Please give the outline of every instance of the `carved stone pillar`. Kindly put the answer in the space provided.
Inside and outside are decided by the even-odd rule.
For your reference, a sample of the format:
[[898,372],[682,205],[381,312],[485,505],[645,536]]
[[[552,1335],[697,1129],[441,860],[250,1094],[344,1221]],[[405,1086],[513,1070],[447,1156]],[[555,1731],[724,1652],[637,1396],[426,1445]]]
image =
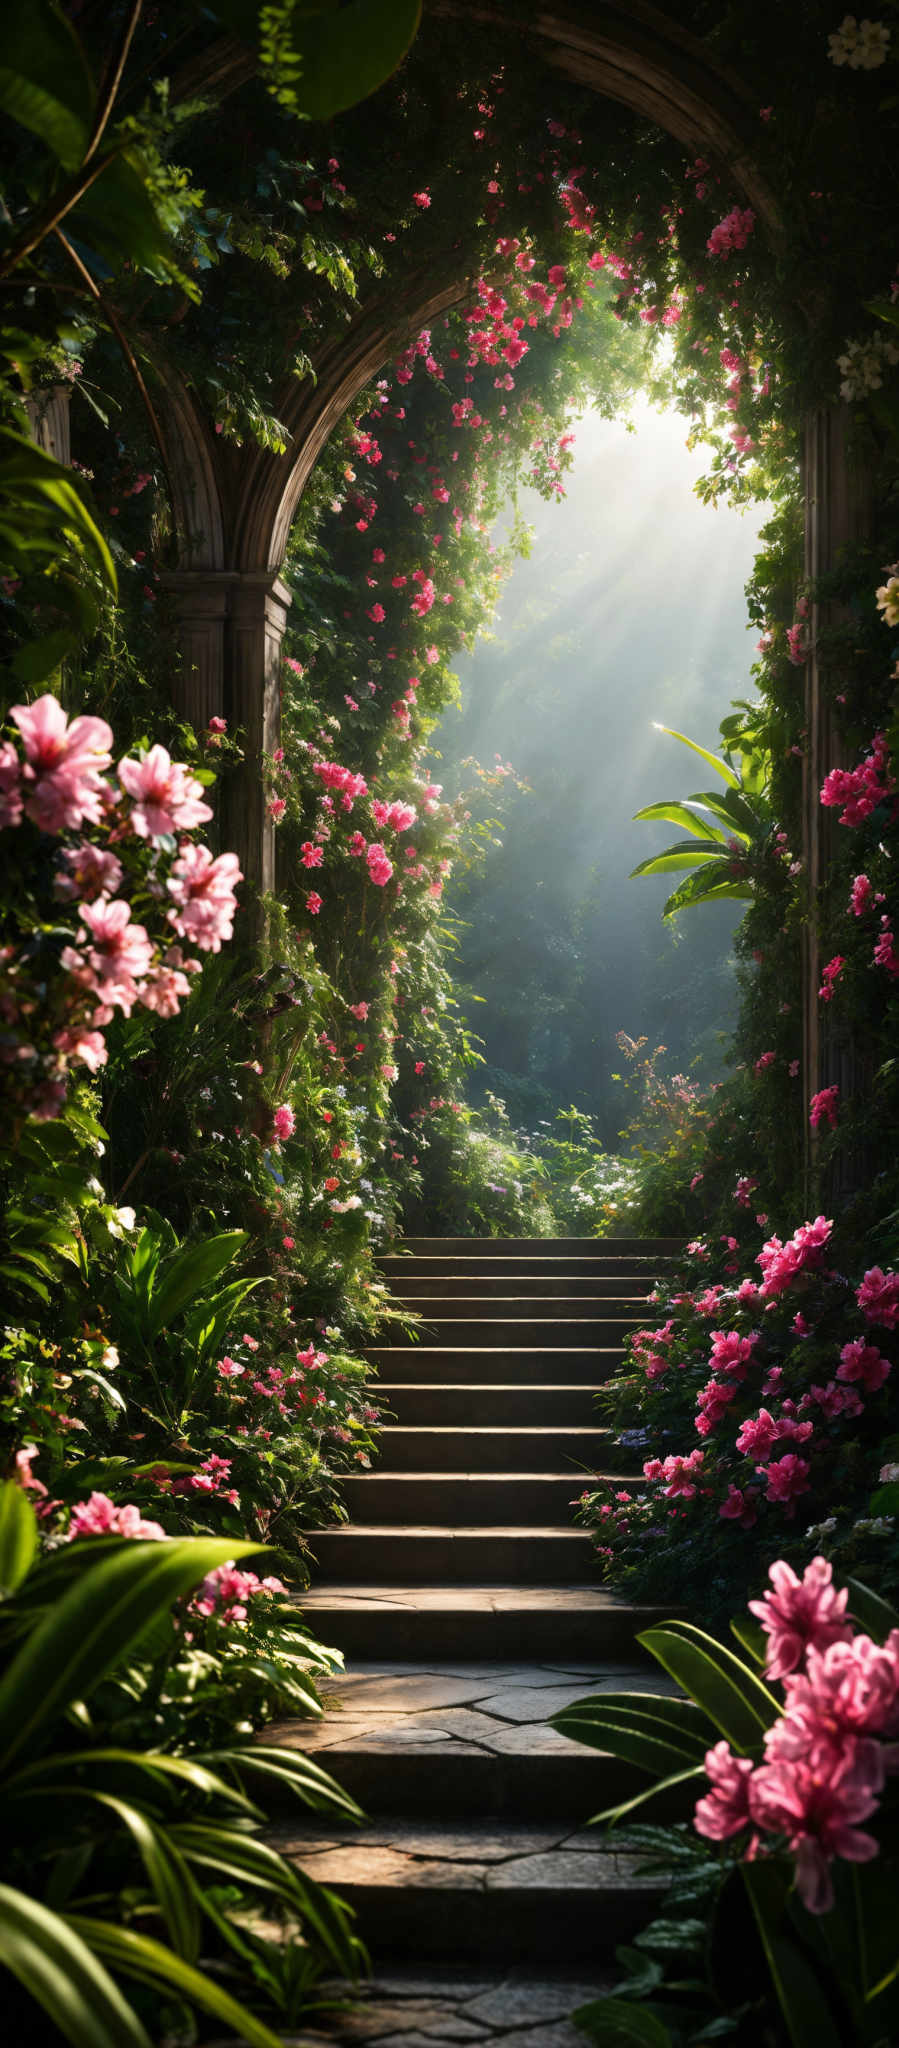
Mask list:
[[26,397],[25,404],[33,440],[59,464],[68,467],[71,463],[70,407],[72,388],[70,384],[64,383],[37,390]]
[[[840,619],[844,609],[837,604],[812,602],[807,625],[811,650],[805,669],[805,740],[802,793],[803,851],[809,894],[810,915],[802,936],[803,1083],[806,1185],[810,1197],[818,1192],[817,1143],[807,1121],[809,1096],[836,1082],[843,1095],[856,1092],[864,1081],[862,1048],[854,1045],[821,1009],[817,993],[821,976],[820,924],[833,848],[833,814],[820,806],[820,788],[830,768],[842,764],[839,741],[823,685],[823,664],[819,651],[819,634]],[[836,568],[845,549],[869,539],[873,526],[874,500],[871,470],[862,452],[850,447],[850,413],[845,404],[818,408],[808,416],[803,435],[802,470],[805,505],[805,577],[813,580]],[[843,1160],[840,1185],[827,1188],[830,1199],[847,1190],[854,1177],[851,1162]]]
[[245,759],[239,769],[231,771],[223,787],[219,826],[222,845],[237,853],[247,881],[259,892],[272,892],[275,886],[275,836],[267,805],[263,763],[277,744],[280,722],[280,658],[291,593],[274,573],[202,570],[172,571],[161,580],[174,597],[180,617],[184,663],[173,690],[176,705],[196,728],[203,731],[213,716],[225,716],[232,735],[242,730]]

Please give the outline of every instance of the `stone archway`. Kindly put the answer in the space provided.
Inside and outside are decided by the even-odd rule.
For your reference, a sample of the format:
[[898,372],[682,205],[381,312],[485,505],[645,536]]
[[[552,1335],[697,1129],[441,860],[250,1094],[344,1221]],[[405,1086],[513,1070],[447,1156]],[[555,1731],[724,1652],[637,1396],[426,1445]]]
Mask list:
[[[371,298],[317,362],[315,384],[293,385],[275,399],[293,438],[288,453],[278,457],[256,448],[236,452],[221,446],[187,391],[171,390],[167,421],[179,564],[166,578],[181,612],[186,660],[178,701],[191,720],[204,724],[214,712],[224,712],[247,733],[247,763],[222,822],[249,878],[265,891],[275,886],[274,833],[266,811],[260,764],[277,742],[280,647],[291,597],[279,579],[289,528],[310,472],[328,438],[357,395],[392,356],[433,317],[465,296],[465,278],[418,276],[401,299]],[[713,152],[775,243],[782,229],[778,201],[754,155],[759,109],[744,82],[676,21],[643,0],[621,0],[620,6],[577,0],[533,9],[513,0],[425,0],[425,26],[430,18],[502,29],[529,39],[546,69],[628,107],[693,150]],[[864,479],[850,474],[843,407],[821,408],[809,420],[804,439],[803,469],[806,504],[806,574],[815,577],[833,566],[848,541],[867,526]],[[813,651],[806,673],[807,760],[803,850],[813,893],[825,872],[826,850],[819,828],[817,791],[831,761],[830,723],[823,715],[817,659]],[[832,1059],[817,1030],[817,944],[811,932],[805,947],[803,1010],[806,1096],[827,1082]],[[208,58],[213,95],[222,99],[252,75],[247,50],[227,39]]]

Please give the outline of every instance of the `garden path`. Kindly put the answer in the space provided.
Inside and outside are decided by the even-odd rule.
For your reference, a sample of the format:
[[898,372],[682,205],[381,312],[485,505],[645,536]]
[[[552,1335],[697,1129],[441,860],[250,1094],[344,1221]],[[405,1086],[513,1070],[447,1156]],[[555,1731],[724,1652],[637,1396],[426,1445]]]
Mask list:
[[320,2038],[410,2048],[443,2041],[484,2041],[496,2048],[573,2048],[581,2040],[564,2016],[605,1984],[615,1945],[646,1919],[648,1888],[628,1859],[583,1825],[592,1813],[626,1795],[631,1779],[619,1760],[570,1741],[546,1724],[551,1713],[589,1691],[660,1688],[658,1670],[640,1662],[634,1632],[656,1614],[627,1606],[596,1586],[590,1535],[571,1526],[571,1504],[582,1479],[617,1469],[621,1455],[595,1421],[594,1391],[620,1367],[623,1344],[675,1240],[409,1240],[383,1267],[397,1298],[426,1318],[420,1336],[371,1349],[379,1402],[394,1418],[381,1430],[379,1467],[344,1482],[350,1522],[314,1535],[318,1581],[302,1603],[319,1636],[344,1650],[349,1669],[328,1683],[336,1703],[319,1724],[295,1723],[268,1732],[313,1754],[357,1798],[369,1817],[361,1830],[320,1821],[284,1821],[271,1837],[281,1850],[355,1906],[359,1931],[374,1953],[376,1976],[354,2016]]

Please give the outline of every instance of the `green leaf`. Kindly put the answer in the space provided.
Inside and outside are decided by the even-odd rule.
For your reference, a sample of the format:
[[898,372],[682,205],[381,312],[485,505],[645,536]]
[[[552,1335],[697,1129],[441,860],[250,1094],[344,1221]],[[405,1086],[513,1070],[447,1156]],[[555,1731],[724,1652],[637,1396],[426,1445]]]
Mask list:
[[0,1487],[0,1591],[7,1593],[14,1591],[27,1576],[38,1548],[38,1530],[35,1512],[22,1486],[9,1480]]
[[80,548],[112,594],[117,595],[117,577],[111,552],[71,471],[56,462],[33,442],[5,427],[0,427],[0,505],[5,499],[4,516],[8,528],[12,520],[12,530],[8,537],[13,567],[19,560],[23,569],[33,566],[20,551],[30,552],[35,545],[48,563],[60,550],[62,537],[67,537]]
[[732,899],[739,900],[750,899],[756,894],[749,880],[721,879],[721,868],[710,861],[684,881],[670,896],[663,907],[663,916],[668,917],[687,907],[702,901]]
[[233,1231],[205,1239],[186,1248],[167,1264],[155,1287],[149,1311],[148,1321],[150,1334],[155,1336],[181,1313],[197,1296],[201,1295],[233,1260],[248,1241],[247,1232]]
[[72,2048],[151,2048],[149,2036],[135,2013],[78,1928],[36,1900],[0,1884],[0,1961],[16,1978]]
[[742,1616],[731,1620],[729,1626],[734,1637],[740,1646],[751,1658],[753,1662],[759,1669],[764,1670],[767,1659],[767,1638],[760,1624],[748,1616]]
[[693,1781],[706,1783],[706,1776],[703,1766],[699,1765],[678,1771],[660,1780],[614,1807],[606,1809],[590,1817],[589,1825],[604,1823],[612,1827],[661,1794],[672,1791]]
[[171,1540],[121,1544],[92,1558],[91,1545],[103,1539],[84,1539],[84,1560],[73,1559],[78,1575],[36,1625],[5,1671],[0,1682],[0,1766],[33,1741],[39,1730],[74,1701],[87,1696],[120,1661],[133,1642],[184,1593],[232,1557],[258,1554],[263,1546],[226,1539]]
[[760,1743],[765,1729],[776,1721],[782,1709],[775,1696],[751,1668],[715,1639],[689,1623],[675,1621],[643,1631],[637,1639],[681,1685],[685,1693],[699,1705],[725,1737],[742,1753],[753,1749]]
[[670,1700],[647,1695],[622,1693],[589,1696],[564,1708],[551,1718],[550,1724],[570,1738],[623,1758],[654,1774],[668,1774],[689,1765],[700,1764],[715,1738],[715,1727],[687,1700]]
[[239,1773],[268,1778],[290,1789],[307,1805],[320,1810],[336,1810],[357,1821],[364,1820],[363,1812],[351,1795],[312,1759],[301,1752],[280,1748],[263,1741],[256,1746],[211,1752],[208,1761],[217,1765],[227,1764]]
[[10,8],[4,22],[0,71],[0,109],[39,138],[69,172],[81,165],[93,121],[94,95],[80,42],[62,11],[42,0],[30,0],[27,6]]
[[350,0],[350,4],[303,22],[298,37],[303,68],[296,89],[297,109],[314,120],[323,121],[367,98],[387,80],[402,61],[417,32],[421,14],[421,0]]
[[899,1627],[899,1613],[888,1603],[861,1582],[849,1576],[845,1582],[849,1590],[849,1614],[878,1643],[884,1642],[892,1630]]
[[741,790],[728,789],[720,797],[713,792],[696,792],[688,801],[704,806],[726,826],[728,836],[735,837],[748,844],[756,837],[762,828],[762,820]]
[[634,2004],[628,2000],[611,1996],[594,2001],[575,2010],[571,2017],[578,2028],[601,2048],[661,2048],[674,2048],[674,2039],[664,2022],[647,2007]]
[[[252,2048],[283,2048],[283,2041],[246,2008],[217,1985],[215,1981],[157,1941],[133,1930],[81,1915],[65,1915],[65,1924],[85,1941],[108,1966],[153,1988],[177,1996],[213,2016]],[[94,2042],[85,2042],[85,2048],[95,2048]],[[147,2038],[141,2035],[141,2048]]]
[[630,874],[631,879],[650,874],[669,872],[686,868],[696,868],[698,864],[730,857],[723,841],[719,843],[710,839],[696,842],[676,842],[666,850],[641,862]]
[[645,807],[634,814],[634,822],[647,821],[666,821],[683,828],[696,837],[724,842],[724,836],[714,825],[711,818],[705,818],[693,807],[694,799],[661,801]]
[[811,2042],[818,2048],[841,2048],[844,2037],[834,2024],[829,2000],[812,1966],[797,1945],[784,1930],[788,1879],[776,1863],[760,1860],[751,1864],[743,1862],[740,1868],[761,1938],[775,1994],[794,2048],[808,2048]]
[[739,789],[739,779],[731,766],[726,761],[706,750],[681,733],[654,721],[655,728],[678,741],[696,754],[710,765],[726,784],[735,789]]

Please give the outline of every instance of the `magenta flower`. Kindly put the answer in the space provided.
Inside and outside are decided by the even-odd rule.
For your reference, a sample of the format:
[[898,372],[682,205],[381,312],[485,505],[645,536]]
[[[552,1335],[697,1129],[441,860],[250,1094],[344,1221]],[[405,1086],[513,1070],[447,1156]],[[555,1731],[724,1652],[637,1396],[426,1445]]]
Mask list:
[[896,1328],[899,1323],[899,1272],[884,1272],[880,1267],[873,1267],[866,1272],[856,1294],[858,1304],[868,1321],[890,1329]]
[[20,763],[18,754],[12,742],[0,742],[0,828],[18,826],[23,814],[23,805],[20,778]]
[[292,1108],[287,1104],[283,1104],[275,1109],[273,1116],[273,1124],[276,1137],[279,1142],[289,1138],[293,1135],[296,1124],[296,1119]]
[[831,1644],[850,1640],[852,1632],[845,1618],[848,1589],[837,1591],[832,1584],[832,1566],[819,1555],[806,1567],[801,1582],[786,1561],[779,1560],[770,1567],[769,1576],[774,1591],[749,1603],[750,1611],[756,1615],[769,1639],[766,1661],[767,1676],[772,1679],[779,1679],[796,1670],[809,1646],[821,1651]]
[[862,1337],[844,1345],[840,1354],[841,1361],[836,1373],[836,1380],[846,1382],[861,1381],[866,1392],[876,1392],[884,1383],[891,1373],[891,1362],[884,1357],[875,1346],[867,1344]]
[[812,1097],[810,1102],[809,1121],[812,1128],[816,1129],[825,1121],[831,1130],[836,1128],[838,1113],[837,1106],[840,1092],[838,1084],[834,1084],[817,1092]]
[[829,1911],[835,1901],[829,1865],[835,1855],[849,1861],[869,1861],[879,1853],[876,1839],[854,1825],[876,1812],[884,1771],[881,1747],[871,1740],[853,1743],[840,1760],[830,1757],[823,1768],[800,1758],[765,1764],[753,1773],[748,1793],[751,1817],[764,1830],[785,1835],[796,1858],[797,1891],[808,1911],[818,1914]]
[[[791,1452],[765,1467],[759,1467],[760,1473],[766,1478],[766,1497],[769,1501],[783,1505],[790,1516],[794,1511],[794,1499],[809,1489],[809,1466],[807,1461]],[[803,1425],[799,1427],[810,1429],[811,1425]]]
[[695,1808],[694,1825],[698,1833],[713,1840],[724,1840],[735,1834],[750,1823],[749,1782],[754,1771],[751,1759],[735,1756],[726,1741],[721,1740],[706,1753],[704,1760],[705,1771],[712,1782],[712,1791],[700,1799]]

